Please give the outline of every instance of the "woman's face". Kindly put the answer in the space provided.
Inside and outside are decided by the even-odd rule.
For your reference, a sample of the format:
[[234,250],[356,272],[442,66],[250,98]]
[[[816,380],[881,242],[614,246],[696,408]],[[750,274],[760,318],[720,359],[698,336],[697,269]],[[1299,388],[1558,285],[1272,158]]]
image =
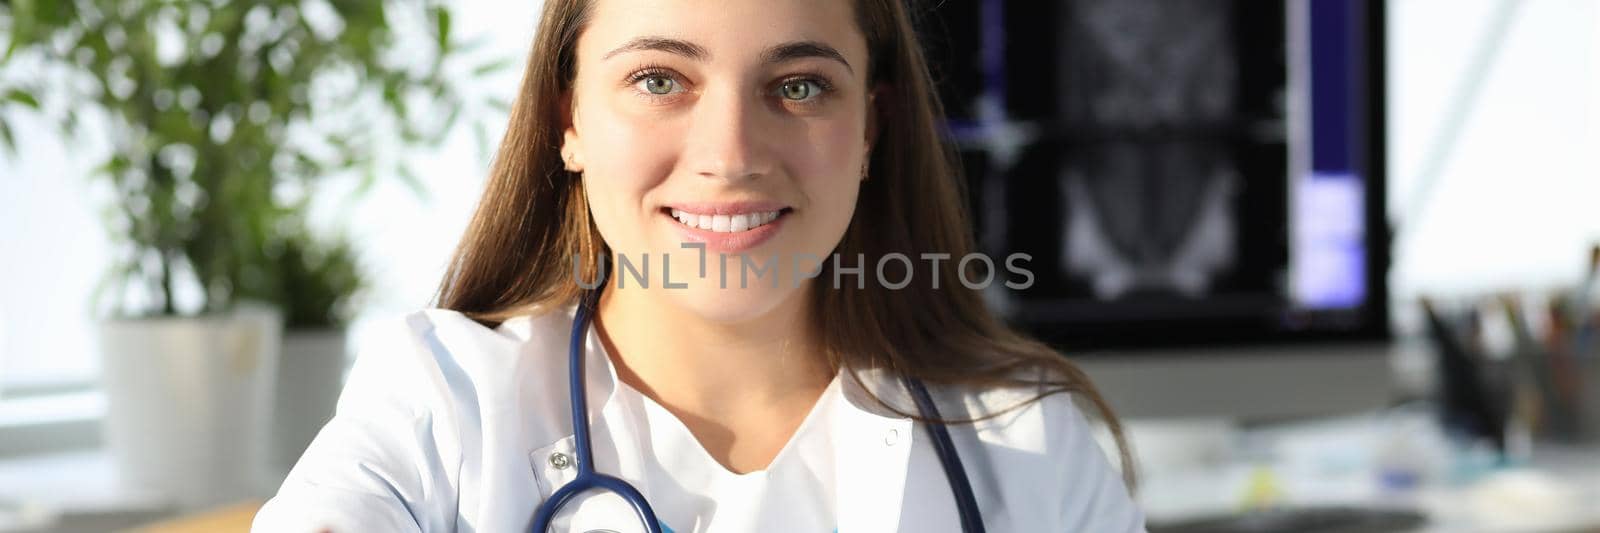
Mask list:
[[[647,291],[627,268],[614,268],[612,290],[619,275],[630,295],[643,295],[709,319],[732,322],[758,318],[785,302],[795,303],[806,283],[833,281],[804,279],[830,258],[853,214],[874,127],[867,82],[867,49],[849,0],[776,0],[729,2],[706,0],[597,0],[576,47],[577,73],[568,104],[571,111],[561,148],[569,169],[582,171],[592,216],[607,245],[642,274],[648,261]],[[843,267],[856,266],[854,257],[841,259]]]

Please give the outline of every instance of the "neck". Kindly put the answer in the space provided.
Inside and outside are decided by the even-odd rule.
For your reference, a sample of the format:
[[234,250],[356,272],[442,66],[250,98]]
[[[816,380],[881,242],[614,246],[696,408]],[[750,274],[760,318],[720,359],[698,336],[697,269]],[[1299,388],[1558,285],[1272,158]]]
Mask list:
[[817,345],[803,288],[791,293],[790,297],[765,315],[738,322],[711,321],[681,309],[664,297],[641,289],[606,290],[601,299],[596,324],[619,378],[671,410],[709,420],[733,421],[778,410],[807,410],[835,375]]

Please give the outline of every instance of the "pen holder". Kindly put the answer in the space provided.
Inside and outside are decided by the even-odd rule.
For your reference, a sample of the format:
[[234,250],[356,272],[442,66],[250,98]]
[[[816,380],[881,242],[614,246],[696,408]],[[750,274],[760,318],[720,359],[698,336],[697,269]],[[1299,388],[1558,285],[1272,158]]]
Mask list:
[[1578,444],[1600,441],[1600,350],[1592,337],[1600,324],[1590,311],[1594,306],[1579,304],[1580,298],[1556,298],[1551,302],[1542,341],[1531,352],[1529,371],[1542,386],[1543,420],[1540,436],[1553,441]]
[[[1543,340],[1533,334],[1518,299],[1503,296],[1490,300],[1474,302],[1444,310],[1426,300],[1423,305],[1438,359],[1440,412],[1443,425],[1455,434],[1490,442],[1510,460],[1525,458],[1532,439],[1569,443],[1591,442],[1600,438],[1600,368],[1596,357],[1573,350],[1579,344],[1551,342],[1561,336],[1545,334]],[[1495,340],[1495,326],[1499,326],[1500,338]],[[1492,319],[1500,322],[1486,325]]]
[[1593,443],[1600,442],[1600,361],[1596,361],[1596,354],[1591,354],[1585,359],[1580,359],[1580,364],[1578,369],[1581,373],[1583,386],[1577,390],[1574,432],[1571,436],[1573,441],[1581,443]]
[[1421,304],[1437,358],[1439,415],[1441,424],[1450,433],[1469,440],[1491,442],[1499,452],[1506,452],[1505,433],[1508,415],[1511,411],[1512,387],[1508,365],[1484,358],[1478,334],[1479,324],[1476,314],[1470,311],[1454,313],[1438,308],[1432,301],[1424,299]]

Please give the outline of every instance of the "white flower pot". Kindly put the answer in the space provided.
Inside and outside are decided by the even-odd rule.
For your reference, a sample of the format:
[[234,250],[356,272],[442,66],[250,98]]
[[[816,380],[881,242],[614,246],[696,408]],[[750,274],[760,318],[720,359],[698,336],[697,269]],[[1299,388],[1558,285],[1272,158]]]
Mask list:
[[347,365],[346,333],[345,329],[316,329],[312,330],[289,330],[285,332],[280,352],[276,391],[276,404],[273,437],[274,475],[281,479],[295,463],[314,437],[333,415]]
[[273,388],[283,321],[274,309],[248,308],[232,313],[198,317],[110,320],[99,323],[103,386],[107,396],[106,443],[124,486],[131,490],[154,491],[165,496],[182,509],[200,509],[223,503],[264,496]]

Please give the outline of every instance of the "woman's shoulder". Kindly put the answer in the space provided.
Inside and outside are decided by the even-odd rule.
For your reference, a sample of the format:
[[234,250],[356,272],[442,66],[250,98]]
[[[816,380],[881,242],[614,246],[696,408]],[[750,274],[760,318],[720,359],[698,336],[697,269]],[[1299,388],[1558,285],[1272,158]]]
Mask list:
[[454,344],[442,347],[469,350],[474,347],[485,348],[490,344],[521,343],[540,341],[552,342],[556,339],[566,339],[573,319],[573,310],[571,306],[564,308],[532,308],[501,321],[492,327],[461,311],[441,308],[430,308],[417,310],[405,315],[403,321],[406,327],[416,335],[423,336],[432,332],[442,341],[448,341]]
[[456,310],[430,308],[377,320],[376,330],[358,353],[340,401],[342,409],[345,403],[380,403],[391,409],[398,407],[434,415],[461,415],[459,422],[468,422],[481,405],[515,399],[533,390],[562,383],[566,373],[554,370],[564,368],[565,346],[571,323],[570,311],[555,310],[516,316],[491,328]]
[[[937,417],[948,421],[951,432],[965,434],[972,444],[988,448],[999,448],[1023,453],[1017,457],[1037,457],[1042,459],[1041,466],[1053,461],[1058,462],[1070,453],[1075,458],[1089,458],[1089,450],[1101,456],[1096,433],[1101,432],[1101,425],[1091,422],[1074,394],[1050,386],[1020,381],[1005,385],[943,384],[926,383],[937,410]],[[888,412],[897,412],[906,415],[918,413],[918,408],[909,390],[891,372],[871,372],[862,374],[867,387]]]
[[[966,427],[987,443],[1003,445],[1009,448],[1042,451],[1049,445],[1047,439],[1090,434],[1095,430],[1071,392],[1053,390],[1050,386],[1020,380],[1004,385],[952,384],[926,383],[940,417]],[[910,414],[918,412],[916,404],[900,378],[892,372],[867,370],[860,373],[865,388],[889,410]],[[862,400],[862,404],[878,403]]]
[[[973,422],[972,428],[986,461],[994,470],[1008,472],[1004,479],[1013,480],[1000,490],[1014,492],[1013,498],[1049,498],[1048,502],[1035,502],[1062,511],[1058,518],[1073,531],[1143,531],[1143,517],[1116,466],[1119,451],[1107,430],[1083,408],[1088,402],[1069,391],[1051,391],[1039,386],[1010,386],[968,390],[948,399],[957,402],[957,413],[944,413],[952,417],[966,416],[983,419]],[[1052,488],[1039,493],[1041,486]]]
[[556,437],[561,419],[547,389],[519,385],[519,380],[535,383],[566,372],[537,369],[553,355],[545,345],[569,320],[558,314],[515,317],[491,329],[454,310],[427,309],[375,319],[363,331],[363,342],[348,376],[334,415],[303,454],[276,497],[258,514],[257,529],[289,529],[312,521],[361,529],[387,524],[386,529],[397,530],[413,522],[427,530],[446,530],[456,524],[458,497],[480,491],[489,484],[475,472],[528,468],[519,454],[493,455],[487,451],[529,449]]
[[492,328],[460,311],[438,308],[416,310],[404,316],[400,323],[389,323],[387,327],[398,328],[403,325],[403,334],[389,336],[390,340],[403,339],[414,353],[445,369],[459,366],[462,370],[503,371],[509,366],[539,362],[528,359],[547,359],[566,345],[572,320],[571,310],[556,309],[535,311],[508,318]]
[[953,413],[944,413],[947,418],[971,419],[974,430],[983,441],[1016,449],[1043,451],[1080,436],[1091,436],[1096,428],[1081,409],[1072,392],[1051,390],[1043,386],[1019,384],[1015,385],[979,387],[971,386],[957,387],[946,393],[940,404],[951,404]]

